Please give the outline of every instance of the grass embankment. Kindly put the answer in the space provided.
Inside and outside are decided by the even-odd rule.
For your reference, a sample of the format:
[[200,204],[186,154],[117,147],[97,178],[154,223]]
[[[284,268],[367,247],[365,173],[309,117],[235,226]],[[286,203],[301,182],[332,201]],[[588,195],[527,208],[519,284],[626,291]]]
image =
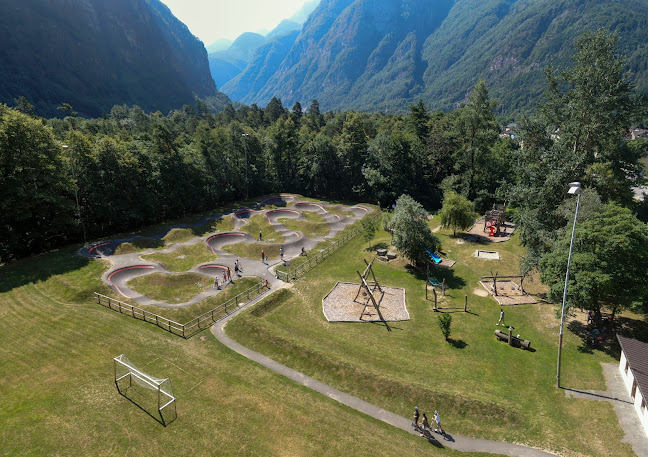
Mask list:
[[[75,247],[20,261],[0,269],[0,360],[0,394],[4,403],[0,413],[0,442],[5,456],[73,455],[184,455],[199,456],[282,455],[378,456],[427,455],[472,456],[432,447],[423,440],[365,416],[283,378],[225,348],[206,331],[188,340],[176,337],[154,326],[94,304],[92,292],[110,292],[100,279],[108,267],[107,263],[77,257]],[[124,352],[138,367],[154,376],[171,378],[178,401],[178,419],[165,428],[131,402],[119,395],[113,382],[113,358]],[[157,402],[141,405],[155,416]]]
[[[153,274],[136,278],[128,283],[133,289],[153,299],[165,301],[171,304],[182,303],[189,300],[197,294],[208,289],[213,286],[213,279],[207,276],[190,273],[178,275]],[[261,278],[254,276],[249,277],[234,278],[234,282],[228,282],[219,293],[200,302],[186,307],[178,308],[167,308],[155,306],[140,305],[130,301],[133,305],[150,312],[182,324],[187,322],[215,308],[239,294],[249,289],[260,282]],[[146,278],[151,278],[147,281],[143,281],[143,285],[135,284],[135,280],[142,280]],[[219,276],[219,284],[223,287],[221,274]],[[152,291],[157,286],[158,291]]]
[[239,242],[239,243],[228,245],[223,247],[223,250],[237,256],[257,260],[261,260],[261,252],[264,251],[265,255],[271,260],[278,259],[280,255],[279,256],[280,244],[269,244],[256,242],[252,243],[247,243]]
[[[447,430],[472,436],[530,444],[536,447],[553,449],[565,455],[633,456],[629,445],[619,442],[623,435],[611,403],[565,398],[565,391],[555,387],[558,322],[551,304],[524,305],[505,308],[507,321],[523,338],[531,340],[533,351],[511,348],[493,338],[500,309],[493,298],[474,295],[481,276],[490,275],[491,270],[504,274],[517,274],[519,260],[524,251],[515,237],[507,243],[481,244],[465,242],[443,230],[437,232],[443,243],[443,255],[458,262],[452,269],[434,268],[434,276],[445,280],[449,288],[443,305],[462,307],[467,294],[470,313],[453,312],[451,342],[444,341],[437,324],[439,314],[432,311],[432,302],[425,300],[425,272],[407,268],[404,261],[374,263],[374,270],[381,284],[405,288],[411,320],[390,324],[391,331],[379,324],[328,323],[323,316],[321,300],[337,281],[357,282],[356,270],[364,269],[363,257],[369,261],[374,253],[366,248],[389,242],[390,236],[382,231],[368,244],[357,238],[307,275],[290,290],[283,292],[268,305],[258,304],[256,310],[237,317],[227,327],[228,334],[241,343],[311,376],[403,416],[409,416],[413,404],[429,411],[439,408]],[[618,362],[603,352],[584,350],[578,337],[569,331],[564,337],[562,385],[583,389],[605,389],[600,362]],[[489,261],[473,257],[476,249],[494,250],[501,253],[501,261]],[[540,292],[543,286],[527,278],[525,288],[532,292]],[[602,429],[608,432],[602,435],[591,432]]]
[[154,253],[141,256],[144,260],[147,260],[160,263],[166,270],[174,272],[184,272],[197,265],[217,259],[219,257],[213,254],[204,243],[200,242],[193,245],[182,246],[172,252],[166,253]]
[[154,300],[162,301],[172,304],[177,304],[186,302],[196,295],[203,292],[214,285],[209,277],[196,273],[182,273],[176,274],[158,273],[155,273],[131,279],[128,284],[132,289]]
[[[233,230],[234,226],[234,221],[232,215],[227,215],[207,222],[207,223],[194,227],[184,228],[174,228],[170,230],[161,238],[148,238],[144,237],[136,239],[130,242],[121,243],[115,250],[116,255],[140,252],[149,249],[166,249],[174,244],[188,241],[196,237],[201,237],[213,232],[224,232]],[[190,223],[191,218],[185,220],[185,223]],[[159,227],[162,231],[166,228]]]
[[280,233],[276,231],[263,214],[258,214],[247,219],[248,223],[244,225],[240,228],[240,231],[245,232],[258,239],[260,231],[262,234],[262,241],[268,243],[283,243],[285,240],[284,236]]
[[354,213],[350,211],[343,206],[337,205],[326,205],[325,204],[324,209],[330,213],[335,214],[341,217],[355,217]]
[[285,226],[286,228],[294,231],[303,233],[306,237],[321,237],[327,235],[330,230],[330,226],[321,215],[312,211],[300,211],[305,219],[279,218],[278,222]]

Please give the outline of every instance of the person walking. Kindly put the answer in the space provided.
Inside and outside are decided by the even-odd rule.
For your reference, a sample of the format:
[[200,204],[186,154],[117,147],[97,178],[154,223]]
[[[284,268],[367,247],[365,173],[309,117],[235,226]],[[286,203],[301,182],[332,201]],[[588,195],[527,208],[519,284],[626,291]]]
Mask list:
[[283,260],[283,256],[284,252],[283,247],[282,245],[280,248],[280,259]]
[[429,428],[429,424],[428,419],[425,412],[422,415],[421,428],[423,432],[427,431]]
[[227,281],[227,274],[226,270],[223,274],[223,289],[226,285]]
[[267,259],[264,251],[263,249],[261,252],[261,259],[263,263],[266,263]]
[[434,415],[434,419],[436,423],[435,433],[436,432],[443,434],[445,433],[441,425],[441,420],[439,414],[437,410],[435,410]]
[[418,423],[420,415],[419,414],[418,406],[415,406],[412,424],[414,428],[418,428]]
[[259,235],[259,241],[261,242],[263,241],[262,237],[262,233],[260,230]]
[[214,288],[219,289],[219,287],[218,276],[215,276],[214,279]]
[[227,271],[228,280],[231,282],[232,282],[232,272],[230,268],[228,266]]
[[503,310],[503,308],[501,308],[500,311],[500,315],[498,323],[495,325],[499,326],[501,323],[504,327],[505,325],[505,314]]

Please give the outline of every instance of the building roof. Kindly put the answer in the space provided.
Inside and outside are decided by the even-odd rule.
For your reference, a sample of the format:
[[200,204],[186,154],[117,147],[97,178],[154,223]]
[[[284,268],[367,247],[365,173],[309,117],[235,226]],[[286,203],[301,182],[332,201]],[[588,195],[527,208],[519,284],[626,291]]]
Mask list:
[[648,344],[637,340],[617,335],[618,340],[625,355],[644,400],[648,402]]

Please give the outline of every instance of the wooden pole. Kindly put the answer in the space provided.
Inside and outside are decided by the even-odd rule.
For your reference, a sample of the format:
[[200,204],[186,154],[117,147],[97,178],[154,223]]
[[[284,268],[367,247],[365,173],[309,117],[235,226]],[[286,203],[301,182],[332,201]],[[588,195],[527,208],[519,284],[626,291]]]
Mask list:
[[508,344],[512,346],[513,345],[512,332],[512,327],[509,327],[508,330]]
[[446,286],[446,281],[444,277],[442,284],[442,290],[443,296],[445,296]]
[[464,311],[465,312],[467,312],[467,298],[468,298],[466,294],[465,296]]
[[437,311],[437,294],[435,289],[433,287],[434,297],[434,311]]

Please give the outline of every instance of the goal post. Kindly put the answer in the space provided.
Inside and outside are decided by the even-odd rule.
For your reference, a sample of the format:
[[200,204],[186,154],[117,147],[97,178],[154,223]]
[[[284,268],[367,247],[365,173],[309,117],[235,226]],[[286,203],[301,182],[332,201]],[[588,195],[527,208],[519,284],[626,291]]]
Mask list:
[[[138,369],[128,358],[124,353],[119,356],[114,358],[114,381],[119,393],[134,401],[129,397],[124,394],[132,387],[136,386],[153,391],[157,394],[157,408],[163,426],[177,418],[176,400],[170,378],[158,378],[150,375]],[[171,420],[166,421],[164,413],[166,408],[171,412]],[[146,405],[137,405],[146,410]]]

